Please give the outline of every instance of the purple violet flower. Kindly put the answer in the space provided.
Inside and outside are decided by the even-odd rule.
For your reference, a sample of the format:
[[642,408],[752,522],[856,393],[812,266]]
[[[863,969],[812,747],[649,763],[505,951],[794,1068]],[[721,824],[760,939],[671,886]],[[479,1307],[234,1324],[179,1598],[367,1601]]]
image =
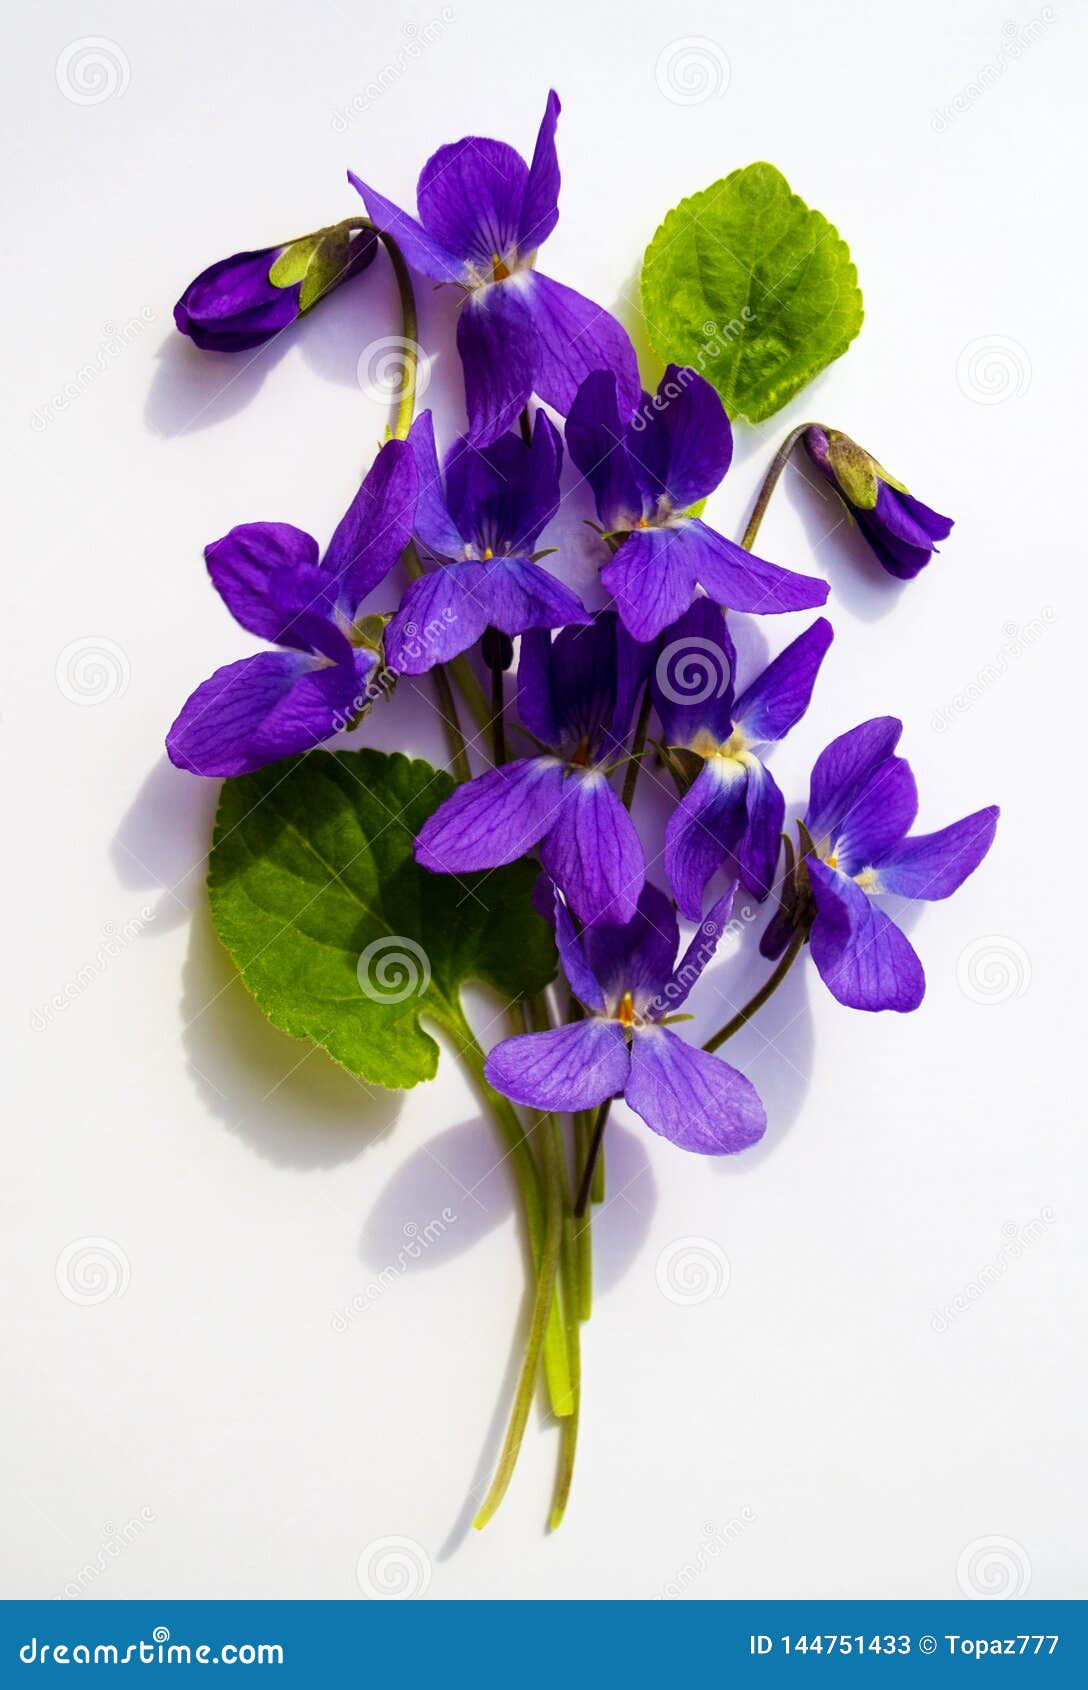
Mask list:
[[478,450],[462,437],[445,457],[445,488],[439,472],[431,412],[423,412],[408,435],[416,461],[420,491],[414,530],[423,551],[438,568],[412,583],[386,631],[385,642],[389,666],[403,674],[420,674],[470,648],[490,625],[511,638],[531,628],[553,628],[592,621],[578,597],[530,558],[539,536],[558,509],[562,445],[554,427],[542,411],[537,413],[530,446],[513,432]]
[[653,653],[629,640],[612,612],[598,612],[589,626],[565,628],[552,640],[546,630],[532,630],[522,637],[518,677],[520,723],[541,746],[541,754],[506,763],[458,787],[427,821],[416,839],[415,853],[418,863],[434,872],[457,873],[487,869],[516,861],[540,843],[542,863],[582,921],[627,921],[633,917],[645,878],[645,858],[635,825],[609,782],[607,763],[619,756]]
[[702,760],[702,766],[668,822],[664,865],[681,913],[695,921],[701,916],[703,892],[712,874],[730,857],[745,888],[760,900],[772,890],[785,808],[781,791],[754,748],[783,738],[807,710],[817,673],[834,635],[830,622],[821,617],[774,659],[737,699],[734,692],[735,653],[725,617],[716,603],[699,598],[666,633],[651,687],[666,742]]
[[[911,899],[939,900],[950,896],[978,866],[993,843],[999,808],[991,805],[932,834],[907,836],[919,808],[914,777],[907,762],[893,755],[903,727],[896,718],[870,719],[830,743],[814,765],[805,824],[817,850],[804,860],[814,908],[810,937],[811,954],[821,976],[838,1001],[855,1009],[910,1011],[919,1005],[925,993],[925,976],[919,959],[902,931],[872,899],[885,893]],[[782,951],[788,938],[788,927],[776,917],[761,940],[761,949],[768,957]]]
[[417,186],[418,223],[349,171],[349,179],[362,196],[375,226],[396,240],[410,266],[437,282],[459,285],[466,293],[456,335],[464,370],[470,436],[476,445],[488,444],[511,427],[533,392],[560,413],[566,415],[582,377],[602,367],[615,371],[627,415],[638,402],[640,388],[635,353],[626,332],[610,314],[576,292],[538,273],[533,267],[534,254],[557,224],[560,176],[554,139],[560,103],[550,92],[530,166],[504,142],[471,136],[439,149],[424,166]]
[[644,394],[641,408],[628,423],[614,376],[604,370],[590,375],[582,384],[568,414],[565,435],[570,456],[592,485],[600,520],[612,542],[619,542],[614,558],[602,568],[601,577],[631,634],[640,641],[650,641],[689,607],[700,584],[712,599],[732,609],[763,613],[792,611],[823,605],[830,591],[826,582],[787,571],[748,552],[688,513],[722,481],[733,455],[729,420],[715,389],[692,369],[669,365],[654,397]]
[[875,556],[888,573],[903,580],[915,578],[937,549],[935,542],[946,539],[954,523],[910,495],[870,454],[842,432],[813,425],[806,430],[803,438],[809,457],[824,479],[832,485],[853,516]]
[[[175,326],[203,350],[238,352],[258,347],[276,336],[300,315],[301,280],[284,287],[271,282],[269,273],[288,247],[279,246],[238,254],[216,262],[199,274],[186,288],[174,308]],[[372,230],[363,230],[352,236],[351,257],[340,280],[346,280],[367,268],[377,252],[377,237]]]
[[354,622],[361,602],[395,564],[412,533],[417,481],[413,455],[406,441],[390,441],[383,447],[321,558],[317,542],[302,530],[285,523],[244,523],[206,548],[205,557],[212,581],[241,627],[286,649],[259,653],[220,668],[192,694],[167,735],[167,752],[176,766],[204,776],[227,777],[246,773],[314,746],[351,724],[374,695],[370,678],[378,663],[376,650],[363,642]]
[[515,1102],[537,1109],[575,1111],[591,1108],[620,1095],[651,1129],[686,1150],[707,1154],[737,1153],[761,1139],[767,1120],[757,1090],[745,1076],[716,1056],[687,1044],[664,1023],[683,1003],[714,951],[732,909],[733,889],[715,904],[675,968],[680,937],[671,902],[652,884],[645,885],[634,916],[623,926],[591,924],[579,939],[565,904],[556,898],[556,937],[563,969],[572,991],[589,1012],[585,1018],[553,1030],[513,1036],[491,1050],[484,1069],[488,1082]]

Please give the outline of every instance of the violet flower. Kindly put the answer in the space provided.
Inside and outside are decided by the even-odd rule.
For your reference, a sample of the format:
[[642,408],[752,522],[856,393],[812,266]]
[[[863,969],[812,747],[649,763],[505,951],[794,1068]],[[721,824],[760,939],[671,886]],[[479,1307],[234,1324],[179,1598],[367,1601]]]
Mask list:
[[516,861],[540,843],[542,863],[582,921],[628,921],[634,914],[645,877],[645,858],[635,825],[609,782],[608,763],[617,759],[653,654],[629,640],[612,612],[598,612],[589,626],[566,628],[552,641],[545,630],[532,630],[522,637],[518,677],[520,723],[541,746],[540,754],[503,764],[457,788],[427,821],[416,839],[415,858],[434,872],[457,873],[487,869]]
[[581,1111],[620,1095],[651,1129],[684,1149],[705,1154],[735,1153],[761,1139],[767,1120],[756,1087],[741,1073],[717,1057],[686,1043],[664,1023],[682,1004],[714,952],[731,910],[733,889],[715,904],[675,968],[680,937],[671,902],[652,884],[645,885],[634,916],[623,926],[588,925],[579,940],[563,900],[556,899],[556,936],[563,969],[572,991],[588,1012],[585,1018],[549,1031],[513,1036],[491,1049],[484,1071],[491,1085],[517,1103],[542,1110]]
[[531,444],[527,447],[518,434],[506,434],[486,448],[476,449],[464,438],[456,442],[445,459],[445,487],[439,472],[431,412],[422,413],[408,435],[416,461],[420,488],[414,531],[424,553],[438,567],[411,584],[385,634],[386,653],[393,670],[418,675],[468,649],[490,625],[511,638],[531,628],[553,628],[592,621],[578,597],[530,558],[540,534],[558,510],[562,446],[555,428],[543,412],[537,412]]
[[[288,247],[278,246],[251,252],[243,252],[212,264],[190,283],[175,306],[174,317],[177,328],[203,350],[237,352],[255,348],[272,339],[301,314],[300,299],[302,281],[279,287],[270,280],[270,271]],[[352,236],[349,261],[340,280],[346,280],[367,268],[377,252],[377,237],[372,230],[362,230]]]
[[407,442],[391,441],[384,446],[334,534],[323,559],[312,536],[285,523],[245,523],[205,549],[209,576],[235,618],[246,630],[287,649],[260,653],[220,668],[192,694],[167,735],[167,751],[175,765],[204,776],[236,776],[311,748],[352,723],[373,696],[371,677],[378,664],[377,653],[354,624],[360,603],[393,567],[410,537],[416,497],[416,466]]
[[719,603],[738,610],[765,613],[792,611],[823,605],[830,591],[826,582],[790,572],[749,553],[690,514],[690,507],[706,497],[723,479],[733,455],[729,420],[714,388],[691,369],[669,365],[654,398],[644,394],[642,407],[628,423],[615,377],[604,370],[588,376],[570,408],[565,431],[568,451],[592,487],[600,520],[617,551],[600,575],[632,636],[641,641],[651,640],[689,607],[700,584]]
[[783,796],[755,748],[783,738],[807,710],[818,670],[834,636],[831,624],[822,617],[796,639],[735,699],[735,651],[721,608],[704,598],[697,601],[666,633],[652,683],[654,701],[666,742],[703,762],[666,827],[665,867],[679,908],[690,919],[699,920],[706,882],[730,858],[744,886],[759,900],[772,888],[785,809]]
[[813,425],[803,435],[808,455],[825,480],[833,486],[849,510],[878,561],[888,573],[902,580],[916,577],[937,549],[935,542],[947,538],[954,523],[910,495],[870,454],[842,432]]
[[[868,720],[835,740],[822,752],[813,769],[805,823],[817,851],[803,860],[812,898],[810,947],[817,969],[834,996],[846,1006],[866,1010],[912,1011],[923,999],[926,984],[921,962],[899,927],[872,898],[885,893],[911,899],[939,900],[950,896],[979,865],[993,841],[1000,809],[991,805],[934,833],[909,836],[918,805],[915,781],[907,761],[892,755],[903,727],[896,718]],[[781,919],[771,923],[760,946],[766,956],[781,952],[788,935]]]
[[626,332],[610,314],[577,293],[534,270],[534,254],[557,224],[560,176],[554,141],[560,101],[550,92],[530,166],[504,142],[472,136],[440,148],[423,167],[417,187],[418,222],[349,172],[374,224],[397,241],[410,267],[438,282],[459,285],[465,295],[456,335],[464,371],[470,435],[475,444],[488,444],[510,428],[533,393],[565,415],[583,376],[604,367],[616,372],[627,415],[637,405],[640,387],[635,354]]

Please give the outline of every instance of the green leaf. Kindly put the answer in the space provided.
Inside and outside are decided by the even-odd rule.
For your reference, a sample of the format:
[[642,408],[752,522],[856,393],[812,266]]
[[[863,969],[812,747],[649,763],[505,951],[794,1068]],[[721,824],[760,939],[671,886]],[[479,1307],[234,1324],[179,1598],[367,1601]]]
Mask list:
[[301,238],[284,249],[269,271],[269,279],[275,287],[287,288],[300,283],[299,307],[304,313],[343,278],[350,259],[350,237],[347,229],[332,227]]
[[526,861],[482,875],[433,875],[414,863],[414,834],[455,786],[449,776],[420,761],[367,749],[334,754],[315,752],[224,783],[208,869],[212,920],[249,990],[272,1023],[293,1036],[311,1040],[356,1075],[390,1088],[409,1087],[436,1074],[439,1046],[419,1025],[423,1015],[456,1033],[464,1024],[459,991],[470,980],[490,985],[508,1002],[540,990],[553,975],[555,955],[551,931],[530,903],[536,868]]
[[651,343],[663,361],[692,366],[715,385],[729,413],[758,422],[772,415],[848,347],[863,322],[862,298],[847,246],[827,219],[792,193],[782,173],[766,162],[738,170],[669,211],[646,251],[641,276],[642,306]]

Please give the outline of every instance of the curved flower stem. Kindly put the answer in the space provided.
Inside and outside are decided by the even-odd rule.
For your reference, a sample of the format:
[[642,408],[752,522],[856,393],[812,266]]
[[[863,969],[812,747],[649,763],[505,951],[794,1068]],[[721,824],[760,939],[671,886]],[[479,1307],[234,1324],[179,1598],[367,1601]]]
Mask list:
[[414,292],[408,268],[397,242],[389,235],[379,230],[379,237],[385,247],[391,262],[400,299],[403,337],[400,394],[391,429],[392,439],[406,439],[413,420],[417,381],[418,345],[418,320]]
[[595,1171],[611,1106],[612,1099],[608,1098],[599,1107],[581,1175],[574,1207],[575,1218],[581,1219],[585,1214],[590,1197]]
[[543,1176],[545,1208],[545,1228],[540,1257],[538,1277],[528,1337],[507,1432],[494,1477],[484,1502],[473,1521],[475,1529],[482,1529],[494,1515],[508,1488],[520,1449],[536,1384],[545,1337],[553,1309],[557,1306],[555,1295],[563,1233],[563,1202],[561,1166],[549,1117],[539,1116],[532,1131],[538,1130]]
[[773,972],[743,1008],[728,1022],[707,1040],[702,1047],[706,1052],[714,1052],[746,1024],[771,997],[785,978],[807,940],[807,933],[800,927],[794,934],[787,949]]
[[795,427],[781,444],[765,475],[761,485],[746,528],[740,542],[743,549],[750,550],[755,540],[768,504],[789,459],[802,436],[814,424],[806,423]]
[[645,685],[630,754],[630,759],[625,775],[622,793],[622,801],[626,809],[630,811],[634,797],[645,747],[652,704],[651,690],[648,680]]

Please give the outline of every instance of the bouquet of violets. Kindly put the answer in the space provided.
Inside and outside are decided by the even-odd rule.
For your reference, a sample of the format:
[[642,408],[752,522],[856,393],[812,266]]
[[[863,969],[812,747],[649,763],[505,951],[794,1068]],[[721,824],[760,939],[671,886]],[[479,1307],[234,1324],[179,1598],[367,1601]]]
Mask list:
[[[985,857],[999,812],[991,805],[932,832],[913,832],[919,800],[894,717],[840,724],[813,764],[806,811],[790,833],[769,757],[806,712],[834,635],[826,616],[808,619],[759,674],[738,674],[736,619],[818,612],[830,595],[824,579],[765,560],[752,550],[768,500],[795,450],[836,493],[886,572],[902,581],[919,574],[952,528],[841,430],[815,424],[793,429],[772,461],[740,545],[703,520],[703,505],[730,468],[733,414],[762,422],[848,346],[862,322],[856,272],[839,234],[765,163],[741,169],[670,211],[645,255],[643,316],[665,374],[647,393],[628,333],[609,313],[535,266],[558,217],[557,96],[550,94],[530,163],[503,142],[473,136],[440,148],[422,168],[415,218],[351,174],[367,211],[278,247],[243,252],[202,272],[177,303],[176,325],[203,349],[232,353],[260,347],[384,255],[398,280],[405,354],[389,433],[326,548],[285,521],[243,523],[205,549],[208,574],[236,621],[270,647],[218,670],[192,692],[166,737],[177,767],[224,782],[208,871],[213,921],[267,1017],[369,1081],[400,1088],[434,1077],[440,1050],[425,1021],[465,1065],[493,1122],[524,1207],[532,1275],[524,1357],[496,1473],[475,1522],[485,1525],[506,1492],[540,1381],[561,1432],[550,1525],[561,1522],[571,1486],[580,1409],[580,1328],[592,1309],[592,1206],[603,1198],[608,1116],[617,1100],[681,1152],[740,1155],[764,1135],[767,1115],[754,1085],[721,1051],[807,951],[829,992],[851,1011],[914,1010],[926,990],[921,961],[881,900],[947,898]],[[457,290],[467,431],[440,451],[430,411],[416,412],[416,278]],[[758,947],[768,964],[764,984],[700,1045],[690,1041],[688,1004],[727,927],[736,894],[768,911]],[[417,686],[432,687],[448,739],[448,767],[328,743]],[[599,583],[585,604],[555,570],[564,560],[542,543],[565,498],[580,503],[599,553]],[[644,770],[671,796],[663,852],[650,861],[631,807]],[[461,1002],[469,981],[491,988],[497,1010],[479,1037]],[[564,454],[579,472],[572,491],[560,493]]]

